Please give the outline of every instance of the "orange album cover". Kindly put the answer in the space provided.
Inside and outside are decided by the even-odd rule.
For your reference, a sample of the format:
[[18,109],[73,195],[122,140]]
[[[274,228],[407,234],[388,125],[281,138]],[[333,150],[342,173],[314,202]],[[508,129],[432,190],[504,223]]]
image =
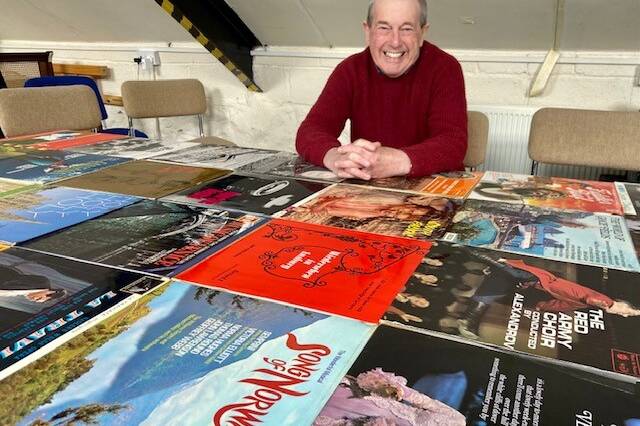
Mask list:
[[448,173],[443,173],[432,176],[433,178],[426,186],[420,189],[420,192],[454,198],[466,198],[467,196],[480,180],[483,174],[482,172],[452,172]]
[[60,129],[56,130],[43,132],[6,138],[1,140],[2,144],[29,144],[54,140],[60,140],[78,136],[87,135],[91,133],[89,130],[64,130]]
[[42,142],[29,145],[29,149],[48,150],[60,150],[106,142],[114,140],[128,138],[129,136],[125,135],[105,133],[92,133],[84,135],[65,139]]
[[48,132],[5,139],[1,141],[3,146],[16,148],[22,150],[60,150],[74,147],[94,144],[119,139],[128,138],[129,136],[125,135],[106,133],[96,133],[85,131],[80,131],[58,130],[59,131]]
[[466,198],[471,191],[480,180],[482,176],[483,172],[452,171],[454,172],[446,172],[433,175],[416,178],[409,178],[401,176],[373,179],[368,181],[357,179],[350,179],[343,182],[348,184],[402,191],[415,192],[452,198]]
[[377,323],[395,296],[403,287],[429,250],[432,243],[309,224],[275,219],[176,277],[176,278],[208,286],[226,289],[235,292],[279,301],[320,311],[349,317],[372,323]]

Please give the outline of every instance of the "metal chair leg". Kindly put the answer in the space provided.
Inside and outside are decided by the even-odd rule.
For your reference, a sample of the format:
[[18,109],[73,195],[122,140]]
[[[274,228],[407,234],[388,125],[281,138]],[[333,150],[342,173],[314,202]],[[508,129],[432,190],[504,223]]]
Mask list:
[[532,175],[536,176],[538,171],[538,167],[539,163],[537,161],[533,160],[532,162],[531,173]]

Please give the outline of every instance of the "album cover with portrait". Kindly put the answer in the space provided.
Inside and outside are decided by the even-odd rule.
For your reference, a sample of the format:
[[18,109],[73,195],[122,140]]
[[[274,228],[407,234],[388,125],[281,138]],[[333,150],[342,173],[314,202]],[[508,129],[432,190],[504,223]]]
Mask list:
[[[83,263],[47,254],[13,247],[0,251],[0,379],[4,378],[48,352],[67,339],[69,334],[78,332],[94,325],[110,313],[134,301],[148,291],[164,282],[160,279],[98,265]],[[0,418],[7,419],[3,414]]]
[[606,213],[622,215],[622,206],[613,182],[605,182],[554,177],[546,177],[487,171],[483,176],[479,184],[475,186],[469,198],[474,199],[487,200],[505,203],[526,204],[531,206]]
[[557,261],[437,241],[431,248],[386,312],[384,319],[404,327],[421,331],[442,333],[454,337],[509,350],[523,352],[588,368],[626,380],[640,379],[640,341],[637,331],[640,327],[640,293],[637,288],[637,273]]
[[317,193],[312,197],[279,213],[280,217],[303,222],[357,230],[392,236],[412,238],[422,240],[433,240],[442,237],[462,202],[458,200],[435,196],[361,187],[351,185],[337,184]]
[[382,325],[378,328],[315,421],[313,426],[336,425],[441,425],[454,426],[475,425],[609,425],[636,426],[640,421],[640,400],[632,387],[602,381],[598,378],[580,371],[506,353],[426,335],[418,335],[409,331]]

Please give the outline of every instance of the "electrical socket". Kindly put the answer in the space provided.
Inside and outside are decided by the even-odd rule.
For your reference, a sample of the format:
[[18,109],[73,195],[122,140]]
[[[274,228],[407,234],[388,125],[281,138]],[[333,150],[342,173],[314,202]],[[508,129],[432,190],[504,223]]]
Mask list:
[[149,50],[143,49],[145,50],[137,50],[137,57],[141,57],[141,64],[143,69],[150,69],[154,66],[158,66],[161,64],[159,52],[154,50]]

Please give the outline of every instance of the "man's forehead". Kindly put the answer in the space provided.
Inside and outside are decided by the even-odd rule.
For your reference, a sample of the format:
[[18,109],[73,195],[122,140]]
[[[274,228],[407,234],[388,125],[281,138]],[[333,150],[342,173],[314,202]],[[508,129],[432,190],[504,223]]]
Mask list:
[[[381,25],[391,25],[392,23],[388,21],[382,19],[374,21],[374,24]],[[400,26],[411,25],[409,26],[414,26],[416,25],[416,21],[407,21],[400,23]]]
[[395,18],[400,17],[404,22],[401,24],[414,24],[420,20],[421,11],[419,2],[416,0],[374,0],[372,8],[373,21],[376,23],[380,23],[384,21],[388,23],[391,17]]

